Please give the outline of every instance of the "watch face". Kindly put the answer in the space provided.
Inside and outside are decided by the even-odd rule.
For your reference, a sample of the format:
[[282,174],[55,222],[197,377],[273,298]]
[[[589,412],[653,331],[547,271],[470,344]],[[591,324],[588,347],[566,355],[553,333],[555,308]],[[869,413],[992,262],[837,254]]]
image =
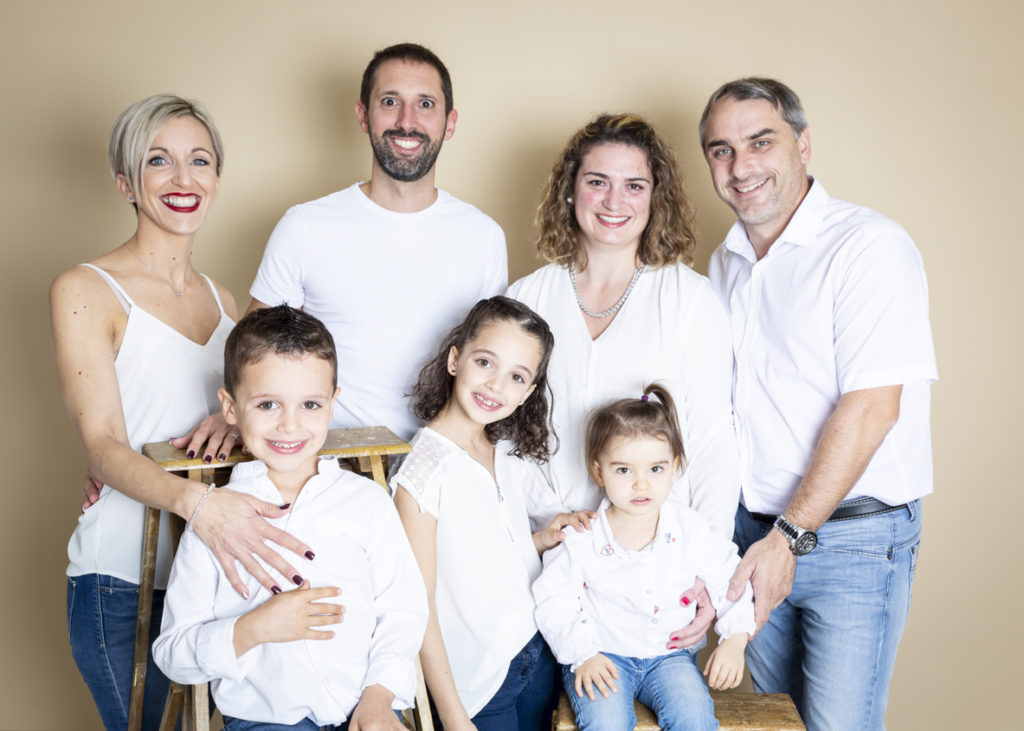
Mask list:
[[799,536],[795,541],[793,545],[793,552],[797,555],[805,555],[811,552],[817,546],[817,537],[815,533],[810,531],[806,531]]

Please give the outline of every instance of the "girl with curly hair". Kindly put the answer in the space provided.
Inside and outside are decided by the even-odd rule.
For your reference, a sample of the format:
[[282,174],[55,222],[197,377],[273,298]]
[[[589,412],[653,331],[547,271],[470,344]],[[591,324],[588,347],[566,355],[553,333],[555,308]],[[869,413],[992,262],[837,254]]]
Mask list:
[[421,653],[425,679],[444,729],[538,729],[550,725],[558,673],[557,664],[536,628],[531,583],[541,574],[540,554],[563,540],[562,527],[589,523],[589,514],[555,516],[543,530],[532,533],[527,510],[531,494],[547,488],[537,465],[549,458],[547,367],[554,344],[546,322],[522,303],[501,296],[480,301],[442,343],[437,355],[423,368],[413,392],[413,412],[428,423],[412,440],[413,449],[391,481],[400,515],[427,586],[430,617]]

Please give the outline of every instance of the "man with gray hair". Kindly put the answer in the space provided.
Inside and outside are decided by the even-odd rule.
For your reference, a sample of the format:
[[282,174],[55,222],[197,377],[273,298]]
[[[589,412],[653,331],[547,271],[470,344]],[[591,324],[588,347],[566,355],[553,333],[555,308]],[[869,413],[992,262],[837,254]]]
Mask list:
[[735,539],[744,555],[729,590],[730,598],[738,597],[748,578],[753,584],[759,630],[746,652],[757,691],[791,693],[809,729],[883,729],[889,684],[909,605],[921,531],[921,498],[932,491],[928,387],[937,377],[928,313],[927,286],[920,255],[906,232],[892,221],[868,209],[830,198],[821,184],[805,172],[811,150],[809,128],[799,99],[786,85],[772,79],[750,78],[727,83],[712,94],[700,121],[701,142],[717,194],[739,217],[710,261],[709,276],[730,316],[735,360],[733,396],[742,470],[741,503],[737,510]]

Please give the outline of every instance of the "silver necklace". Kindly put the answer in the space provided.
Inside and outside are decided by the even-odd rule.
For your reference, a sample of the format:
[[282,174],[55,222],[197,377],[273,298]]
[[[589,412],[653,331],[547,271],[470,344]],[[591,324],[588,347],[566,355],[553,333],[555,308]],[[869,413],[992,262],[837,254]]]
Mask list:
[[[175,290],[173,286],[168,280],[163,280],[168,284],[175,297],[181,297],[190,285],[192,277],[192,267],[190,266],[187,274],[187,278],[183,289],[179,290]],[[155,276],[159,279],[162,279],[149,264],[140,257],[131,248],[129,244],[127,247],[129,252]]]
[[577,289],[575,268],[574,263],[569,265],[569,275],[575,297],[579,307],[587,315],[594,318],[604,318],[613,315],[625,304],[640,276],[646,267],[642,264],[637,267],[631,280],[624,292],[617,302],[611,307],[601,312],[595,312],[589,309],[583,302]]

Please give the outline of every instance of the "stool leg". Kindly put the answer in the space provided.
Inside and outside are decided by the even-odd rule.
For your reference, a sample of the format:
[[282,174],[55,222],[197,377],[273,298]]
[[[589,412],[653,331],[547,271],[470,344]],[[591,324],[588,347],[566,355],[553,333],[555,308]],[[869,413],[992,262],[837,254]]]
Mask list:
[[370,463],[374,480],[387,490],[387,481],[382,459],[381,455],[374,455],[370,457]]
[[132,680],[130,692],[129,705],[128,731],[140,731],[141,728],[151,622],[152,606],[160,516],[160,510],[147,506],[145,517],[142,560],[133,662]]

